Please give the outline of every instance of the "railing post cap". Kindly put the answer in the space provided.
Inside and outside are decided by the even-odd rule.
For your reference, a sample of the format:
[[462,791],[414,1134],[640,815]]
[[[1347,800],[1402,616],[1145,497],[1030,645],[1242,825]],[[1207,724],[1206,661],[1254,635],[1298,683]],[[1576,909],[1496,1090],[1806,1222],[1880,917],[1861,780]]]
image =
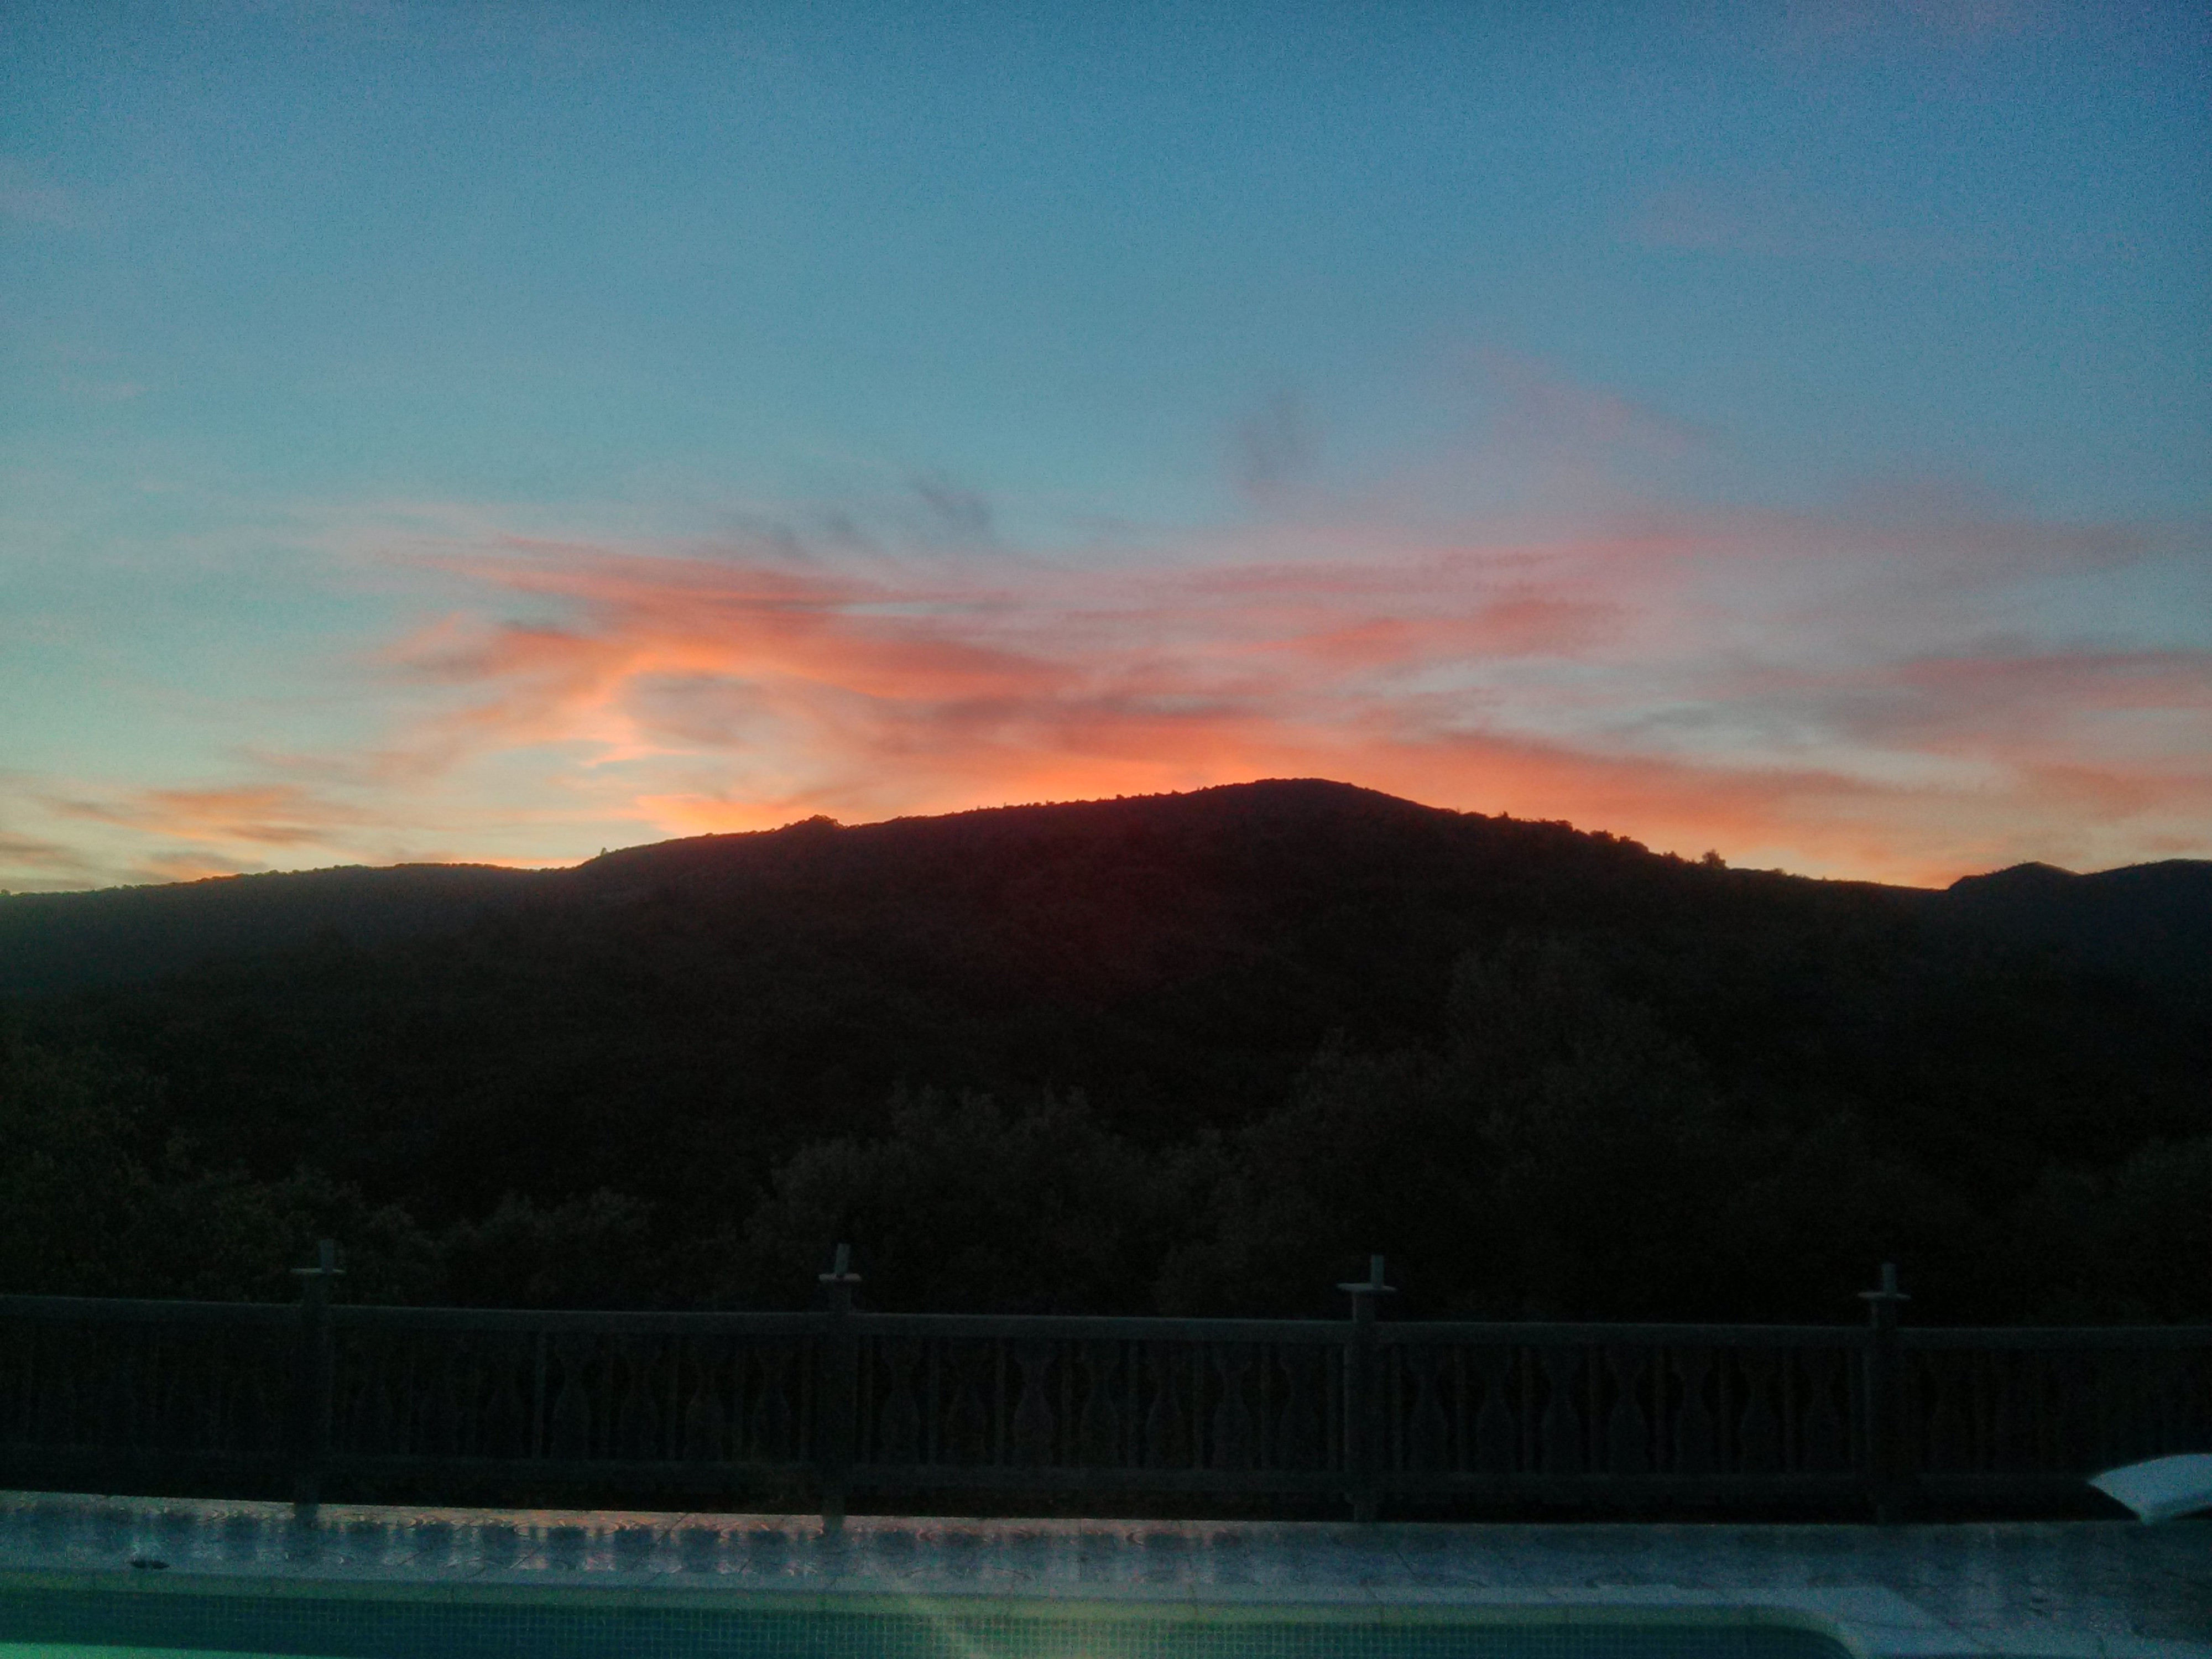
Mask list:
[[1880,1288],[1856,1292],[1859,1298],[1875,1304],[1901,1302],[1911,1299],[1909,1294],[1899,1290],[1897,1268],[1895,1263],[1882,1263]]
[[318,1242],[318,1261],[315,1266],[295,1267],[289,1270],[294,1276],[308,1277],[343,1276],[345,1270],[337,1265],[337,1247],[334,1240],[325,1239]]
[[851,1249],[849,1244],[841,1243],[836,1248],[832,1270],[817,1274],[817,1281],[826,1285],[855,1285],[861,1282],[861,1276],[850,1270]]
[[1384,1283],[1384,1257],[1379,1254],[1370,1256],[1370,1280],[1361,1283],[1340,1283],[1337,1287],[1340,1291],[1356,1295],[1378,1295],[1395,1293],[1395,1287]]

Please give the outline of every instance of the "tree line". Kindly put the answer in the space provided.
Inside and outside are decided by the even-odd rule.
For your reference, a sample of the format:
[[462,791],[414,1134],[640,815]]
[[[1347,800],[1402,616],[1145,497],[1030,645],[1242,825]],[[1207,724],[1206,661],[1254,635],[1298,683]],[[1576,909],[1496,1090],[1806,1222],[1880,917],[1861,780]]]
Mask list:
[[884,1308],[1284,1315],[1340,1313],[1334,1285],[1388,1255],[1403,1316],[1849,1321],[1877,1262],[1901,1263],[1920,1317],[1940,1322],[2212,1319],[2212,935],[2188,921],[2212,900],[2212,866],[2148,866],[2106,878],[2011,872],[1942,894],[1733,870],[1555,825],[1440,811],[1341,786],[1293,781],[1158,798],[665,843],[501,884],[494,904],[459,876],[370,871],[42,901],[30,911],[49,964],[0,1006],[0,1291],[281,1298],[319,1236],[345,1243],[351,1297],[483,1305],[803,1306],[834,1243],[854,1244],[868,1304]]
[[1327,1041],[1296,1074],[1280,1103],[1237,1126],[1150,1140],[1112,1123],[1078,1088],[1018,1093],[897,1086],[868,1123],[795,1143],[717,1217],[687,1212],[681,1195],[582,1183],[551,1195],[507,1190],[474,1213],[447,1214],[304,1161],[275,1173],[214,1157],[179,1124],[163,1079],[112,1051],[33,1036],[19,1017],[0,1038],[0,1291],[258,1299],[290,1295],[289,1275],[321,1236],[344,1241],[351,1298],[454,1305],[803,1306],[834,1243],[854,1244],[868,1305],[908,1310],[1336,1316],[1334,1285],[1382,1250],[1401,1289],[1394,1316],[1509,1318],[1846,1320],[1876,1261],[1903,1261],[1926,1316],[1949,1322],[2180,1321],[2212,1318],[2212,1133],[2147,1134],[2106,1159],[1954,1158],[1958,1125],[1900,1138],[1845,1096],[1735,1090],[1647,1005],[1609,988],[1591,954],[1570,942],[1534,939],[1456,962],[1436,1040],[1376,1048]]

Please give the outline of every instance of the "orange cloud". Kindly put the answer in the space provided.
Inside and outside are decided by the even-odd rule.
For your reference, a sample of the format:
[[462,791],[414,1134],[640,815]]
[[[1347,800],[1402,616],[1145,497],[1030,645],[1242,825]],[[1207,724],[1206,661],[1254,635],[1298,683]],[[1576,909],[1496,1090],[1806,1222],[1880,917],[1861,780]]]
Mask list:
[[173,839],[220,845],[286,848],[324,843],[333,828],[359,823],[364,815],[321,799],[295,786],[279,783],[211,788],[155,788],[114,799],[61,799],[51,803],[59,814],[116,826],[153,830]]
[[[545,864],[661,836],[769,827],[823,811],[848,822],[1019,801],[1165,792],[1261,776],[1332,776],[1445,806],[1575,822],[1669,849],[1820,873],[1930,883],[2032,857],[2083,868],[2212,850],[2212,645],[2143,644],[2152,629],[2122,617],[2100,631],[2078,608],[2035,635],[2034,583],[2111,584],[2170,532],[2024,522],[1907,499],[1875,504],[1861,517],[1647,508],[1577,528],[1521,522],[1486,535],[1376,503],[1075,566],[1005,550],[940,547],[901,560],[859,537],[814,551],[772,538],[732,547],[609,546],[467,530],[401,562],[435,568],[447,611],[373,653],[382,730],[343,754],[267,744],[240,753],[246,780],[162,787],[46,789],[41,811],[105,841],[81,866],[130,878],[434,856]],[[73,878],[52,860],[71,836],[27,821],[16,865],[44,885]]]
[[[1752,514],[1702,525],[1684,518],[1620,534],[1482,547],[1377,538],[1356,558],[1314,537],[1305,557],[1214,558],[1100,571],[972,558],[857,570],[709,555],[635,554],[514,542],[452,562],[492,592],[554,605],[558,623],[450,619],[405,642],[394,659],[461,696],[413,737],[454,766],[489,755],[560,750],[574,787],[661,834],[761,827],[819,811],[853,819],[1031,799],[1157,792],[1261,775],[1330,775],[1460,808],[1571,819],[1674,848],[1833,872],[1936,881],[2019,855],[2121,862],[2139,845],[2212,847],[2212,697],[2206,653],[2039,650],[2028,646],[1870,653],[1865,641],[1819,631],[1837,563],[1806,556],[1847,533],[1833,526]],[[1938,526],[1923,537],[1921,567],[1957,590],[1962,565],[2018,571],[2002,527]],[[1912,535],[1894,528],[1861,536],[1877,562]],[[2108,556],[2109,541],[2087,534],[2070,544],[2082,561]],[[1842,662],[1796,667],[1799,647]]]

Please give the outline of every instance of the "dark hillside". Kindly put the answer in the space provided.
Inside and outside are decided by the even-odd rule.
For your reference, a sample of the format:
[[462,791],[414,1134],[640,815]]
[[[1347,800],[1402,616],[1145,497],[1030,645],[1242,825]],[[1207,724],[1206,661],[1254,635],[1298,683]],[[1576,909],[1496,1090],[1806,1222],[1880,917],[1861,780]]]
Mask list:
[[2145,980],[2202,1000],[2198,1006],[2212,1008],[2212,860],[2168,860],[2083,875],[2036,863],[1962,878],[1948,890],[1946,908],[1957,927],[1993,939],[2051,949],[2115,974]]
[[219,878],[190,883],[75,893],[25,894],[0,896],[0,996],[159,978],[218,957],[286,949],[328,931],[362,945],[421,933],[453,931],[483,910],[509,902],[541,878],[540,873],[483,866],[416,865],[377,869],[355,867]]
[[[107,1055],[144,1080],[121,1156],[269,1184],[313,1176],[404,1212],[420,1294],[648,1298],[787,1293],[834,1233],[873,1252],[875,1295],[976,1304],[1286,1306],[1371,1247],[1430,1262],[1429,1307],[1843,1317],[1875,1252],[1902,1255],[1933,1297],[1984,1317],[2157,1316],[2210,1302],[2205,1283],[2131,1261],[2146,1244],[2190,1250],[2188,1188],[2211,1133],[2212,1034],[2172,988],[2203,971],[2212,939],[2170,929],[2139,964],[2126,951],[2137,886],[2093,877],[2056,933],[2022,931],[2033,896],[1987,910],[1972,884],[1944,895],[1692,865],[1567,826],[1455,814],[1333,783],[1295,781],[843,828],[825,822],[625,850],[562,872],[376,872],[41,901],[47,963],[70,961],[71,907],[112,942],[125,896],[157,951],[199,964],[155,981],[83,983],[18,1000],[40,1052]],[[281,891],[249,928],[222,906]]]

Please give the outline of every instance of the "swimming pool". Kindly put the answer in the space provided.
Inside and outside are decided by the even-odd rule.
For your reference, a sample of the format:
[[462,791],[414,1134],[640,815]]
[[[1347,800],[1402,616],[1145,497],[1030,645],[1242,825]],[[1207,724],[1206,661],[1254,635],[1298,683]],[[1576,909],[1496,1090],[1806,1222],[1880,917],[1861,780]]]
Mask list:
[[1340,1607],[867,1597],[839,1607],[776,1605],[763,1594],[637,1592],[594,1589],[430,1591],[390,1586],[265,1587],[173,1585],[127,1589],[58,1581],[0,1588],[0,1659],[65,1654],[71,1659],[120,1659],[124,1653],[260,1655],[321,1659],[1863,1659],[1809,1620],[1765,1610],[1586,1608],[1571,1617],[1558,1607]]
[[811,1516],[326,1506],[305,1521],[283,1504],[0,1492],[0,1659],[28,1645],[72,1659],[122,1659],[122,1651],[253,1654],[293,1659],[480,1659],[794,1656],[799,1659],[1914,1659],[2011,1653],[2044,1659],[2212,1659],[2212,1522],[1935,1527],[1344,1524],[860,1516],[832,1537]]

